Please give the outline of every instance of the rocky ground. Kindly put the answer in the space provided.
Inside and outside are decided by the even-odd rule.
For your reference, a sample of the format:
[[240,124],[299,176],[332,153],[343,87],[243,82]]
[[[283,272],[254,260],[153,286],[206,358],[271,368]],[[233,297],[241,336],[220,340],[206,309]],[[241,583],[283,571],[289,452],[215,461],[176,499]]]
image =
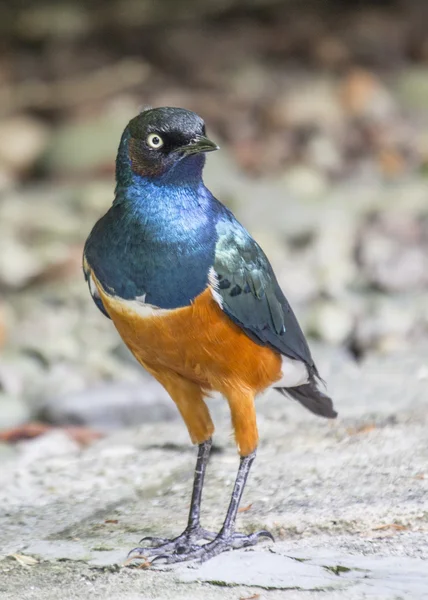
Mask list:
[[[8,448],[1,446],[3,468],[0,495],[2,543],[0,598],[45,599],[54,598],[180,598],[267,598],[413,598],[428,598],[428,443],[425,429],[428,425],[426,347],[384,358],[370,357],[360,365],[322,346],[316,352],[341,416],[336,423],[321,421],[273,392],[258,401],[261,446],[245,495],[238,525],[242,531],[269,528],[278,541],[247,550],[224,554],[201,566],[143,569],[124,565],[127,552],[146,534],[178,534],[186,519],[194,458],[182,421],[152,423],[111,435],[84,450],[60,430],[34,440],[19,442],[12,456]],[[229,418],[222,401],[212,400],[217,427],[216,450],[211,459],[203,506],[205,526],[219,528],[238,462],[230,436]]]
[[[0,598],[226,598],[412,598],[428,598],[427,492],[428,338],[428,110],[426,4],[423,0],[393,1],[375,6],[369,2],[306,2],[266,0],[175,1],[171,2],[58,0],[20,7],[17,2],[1,4],[2,56],[0,62],[0,474]],[[275,393],[258,400],[261,445],[239,519],[243,531],[269,527],[278,540],[247,551],[228,553],[198,567],[144,570],[124,565],[127,552],[144,534],[178,534],[186,518],[195,455],[173,404],[162,389],[135,363],[109,322],[94,306],[81,276],[81,249],[92,226],[112,202],[114,158],[120,135],[128,120],[147,104],[183,106],[197,111],[206,119],[210,136],[221,145],[221,152],[210,154],[205,179],[211,190],[233,210],[267,252],[283,288],[308,335],[341,417],[334,423],[325,423]],[[226,408],[218,398],[211,405],[219,429],[203,503],[206,526],[219,528],[237,465]]]

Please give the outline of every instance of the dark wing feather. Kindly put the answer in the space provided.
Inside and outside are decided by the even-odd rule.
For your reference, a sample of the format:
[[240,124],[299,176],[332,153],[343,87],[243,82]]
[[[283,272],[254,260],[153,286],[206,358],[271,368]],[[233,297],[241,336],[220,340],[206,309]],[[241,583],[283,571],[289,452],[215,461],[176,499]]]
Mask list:
[[216,247],[214,268],[218,281],[218,291],[222,300],[222,307],[226,314],[246,332],[248,336],[258,343],[269,346],[288,357],[305,362],[316,375],[316,369],[307,342],[294,314],[277,281],[270,263],[262,250],[241,225],[233,220],[223,220],[217,225],[218,239]]
[[89,268],[87,268],[85,264],[85,260],[84,259],[83,269],[85,280],[88,284],[89,291],[94,302],[97,307],[107,318],[111,318],[107,312],[97,291],[91,279],[91,274]]

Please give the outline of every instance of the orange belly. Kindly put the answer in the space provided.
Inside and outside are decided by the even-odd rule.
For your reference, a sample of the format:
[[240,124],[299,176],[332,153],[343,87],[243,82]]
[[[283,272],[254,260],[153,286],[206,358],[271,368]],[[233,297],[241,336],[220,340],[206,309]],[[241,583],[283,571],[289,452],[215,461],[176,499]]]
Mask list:
[[222,391],[231,384],[247,386],[256,394],[262,391],[281,378],[281,359],[279,354],[268,348],[255,343],[224,313],[214,300],[209,289],[203,292],[190,306],[168,311],[153,309],[153,316],[142,316],[127,302],[108,295],[99,289],[104,305],[124,341],[139,361],[150,370],[168,369],[173,371],[208,390]]
[[258,438],[253,397],[281,379],[281,356],[269,348],[256,344],[224,313],[213,298],[211,290],[207,289],[188,306],[173,310],[150,309],[147,305],[133,301],[127,301],[107,294],[92,274],[105,308],[125,343],[140,363],[162,383],[176,403],[189,430],[193,443],[200,443],[212,435],[214,428],[203,398],[210,390],[222,393],[228,400],[232,416],[232,421],[239,450],[242,455],[252,452],[257,444]]

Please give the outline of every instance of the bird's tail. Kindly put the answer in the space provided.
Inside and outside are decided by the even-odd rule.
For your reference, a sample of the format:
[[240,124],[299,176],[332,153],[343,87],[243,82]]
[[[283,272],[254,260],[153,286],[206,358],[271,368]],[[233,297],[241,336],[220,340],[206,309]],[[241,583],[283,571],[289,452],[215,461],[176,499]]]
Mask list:
[[286,388],[275,388],[282,394],[300,402],[303,406],[315,414],[324,417],[333,419],[337,417],[337,413],[334,409],[332,399],[321,391],[318,387],[319,383],[317,374],[314,373],[310,375],[308,383],[294,387]]

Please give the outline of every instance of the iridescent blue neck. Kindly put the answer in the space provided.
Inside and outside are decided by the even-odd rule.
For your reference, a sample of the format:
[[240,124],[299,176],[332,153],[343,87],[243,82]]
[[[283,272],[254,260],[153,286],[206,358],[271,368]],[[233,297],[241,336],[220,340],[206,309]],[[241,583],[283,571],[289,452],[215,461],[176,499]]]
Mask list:
[[182,209],[198,206],[211,195],[205,187],[202,178],[202,172],[205,162],[205,154],[197,154],[181,159],[164,174],[155,176],[144,176],[132,171],[128,150],[128,143],[129,135],[125,129],[119,148],[116,164],[116,195],[114,204],[129,202],[134,204],[144,200],[144,204],[147,210],[153,201],[158,204],[163,203],[162,199],[170,206],[177,203]]

